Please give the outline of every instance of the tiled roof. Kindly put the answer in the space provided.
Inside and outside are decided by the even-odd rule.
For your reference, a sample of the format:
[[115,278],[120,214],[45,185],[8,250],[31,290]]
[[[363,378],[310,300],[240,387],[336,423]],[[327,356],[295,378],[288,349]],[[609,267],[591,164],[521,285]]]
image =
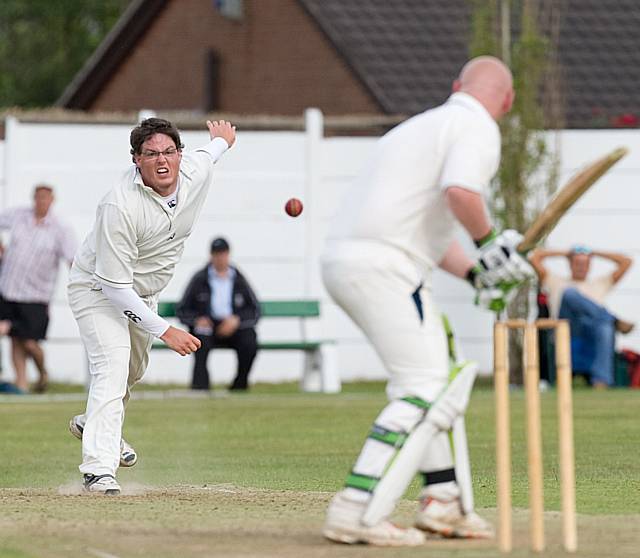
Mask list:
[[640,116],[640,2],[636,0],[566,0],[566,7],[562,16],[559,51],[565,77],[566,110],[569,124],[587,126],[591,122],[602,125],[611,124],[623,125],[624,122],[612,122],[612,118],[622,120],[625,114],[631,116],[631,123]]
[[469,9],[467,0],[300,0],[338,50],[342,54],[361,80],[373,94],[386,112],[412,114],[442,102],[450,91],[452,79],[468,57]]
[[[452,80],[468,56],[471,4],[468,0],[299,0],[372,93],[386,112],[413,114],[443,101],[449,93]],[[548,0],[555,2],[560,12],[559,55],[567,125],[577,127],[635,124],[640,113],[640,0]]]

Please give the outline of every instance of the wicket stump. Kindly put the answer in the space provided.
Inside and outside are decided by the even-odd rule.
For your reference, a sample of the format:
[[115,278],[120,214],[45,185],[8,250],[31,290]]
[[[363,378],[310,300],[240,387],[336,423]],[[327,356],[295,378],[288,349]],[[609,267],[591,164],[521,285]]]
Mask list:
[[541,424],[539,383],[538,330],[543,329],[555,329],[555,334],[560,473],[563,545],[567,552],[576,552],[577,545],[572,399],[572,379],[569,326],[566,320],[541,319],[530,323],[523,320],[510,320],[494,323],[494,376],[496,411],[496,431],[498,534],[498,543],[501,551],[509,553],[512,549],[511,455],[510,426],[508,336],[509,329],[522,329],[524,333],[524,377],[526,400],[530,525],[530,542],[532,550],[540,552],[545,548],[544,531],[543,475]]

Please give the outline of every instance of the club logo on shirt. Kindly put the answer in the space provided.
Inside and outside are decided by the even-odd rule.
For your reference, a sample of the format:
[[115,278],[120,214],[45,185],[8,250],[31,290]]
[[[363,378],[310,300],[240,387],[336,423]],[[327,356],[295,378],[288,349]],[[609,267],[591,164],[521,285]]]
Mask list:
[[131,311],[129,310],[124,310],[124,315],[128,317],[132,322],[137,323],[141,321],[141,318]]

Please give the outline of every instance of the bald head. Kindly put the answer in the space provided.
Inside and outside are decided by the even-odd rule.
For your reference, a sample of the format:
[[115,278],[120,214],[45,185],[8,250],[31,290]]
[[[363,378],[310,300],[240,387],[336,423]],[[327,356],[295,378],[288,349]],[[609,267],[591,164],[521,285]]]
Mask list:
[[481,56],[468,61],[463,67],[459,76],[453,83],[453,92],[464,92],[476,98],[487,110],[496,121],[510,110],[514,99],[513,82],[511,73],[508,67],[497,58],[490,56]]

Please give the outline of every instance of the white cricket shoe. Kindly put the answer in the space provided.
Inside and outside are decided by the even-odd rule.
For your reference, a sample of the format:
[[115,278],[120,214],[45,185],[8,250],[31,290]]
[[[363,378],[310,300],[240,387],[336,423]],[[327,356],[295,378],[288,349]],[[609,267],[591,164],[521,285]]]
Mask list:
[[366,504],[348,499],[344,494],[339,492],[333,498],[328,508],[326,520],[322,533],[326,538],[335,542],[350,544],[368,544],[376,546],[419,546],[426,541],[425,535],[419,530],[412,528],[401,528],[385,520],[372,527],[365,526],[360,520],[366,508]]
[[121,488],[114,476],[109,474],[100,475],[84,474],[84,489],[88,492],[109,495],[117,495],[121,493]]
[[[120,454],[120,467],[133,467],[137,462],[138,457],[135,449],[122,438],[121,437]],[[79,416],[74,416],[69,423],[69,430],[72,435],[82,441],[83,431],[83,426],[78,421]]]
[[493,527],[486,521],[474,512],[463,514],[459,498],[445,501],[426,496],[421,500],[419,509],[416,515],[415,527],[424,531],[438,534],[444,537],[455,538],[482,539],[492,539],[495,535]]

